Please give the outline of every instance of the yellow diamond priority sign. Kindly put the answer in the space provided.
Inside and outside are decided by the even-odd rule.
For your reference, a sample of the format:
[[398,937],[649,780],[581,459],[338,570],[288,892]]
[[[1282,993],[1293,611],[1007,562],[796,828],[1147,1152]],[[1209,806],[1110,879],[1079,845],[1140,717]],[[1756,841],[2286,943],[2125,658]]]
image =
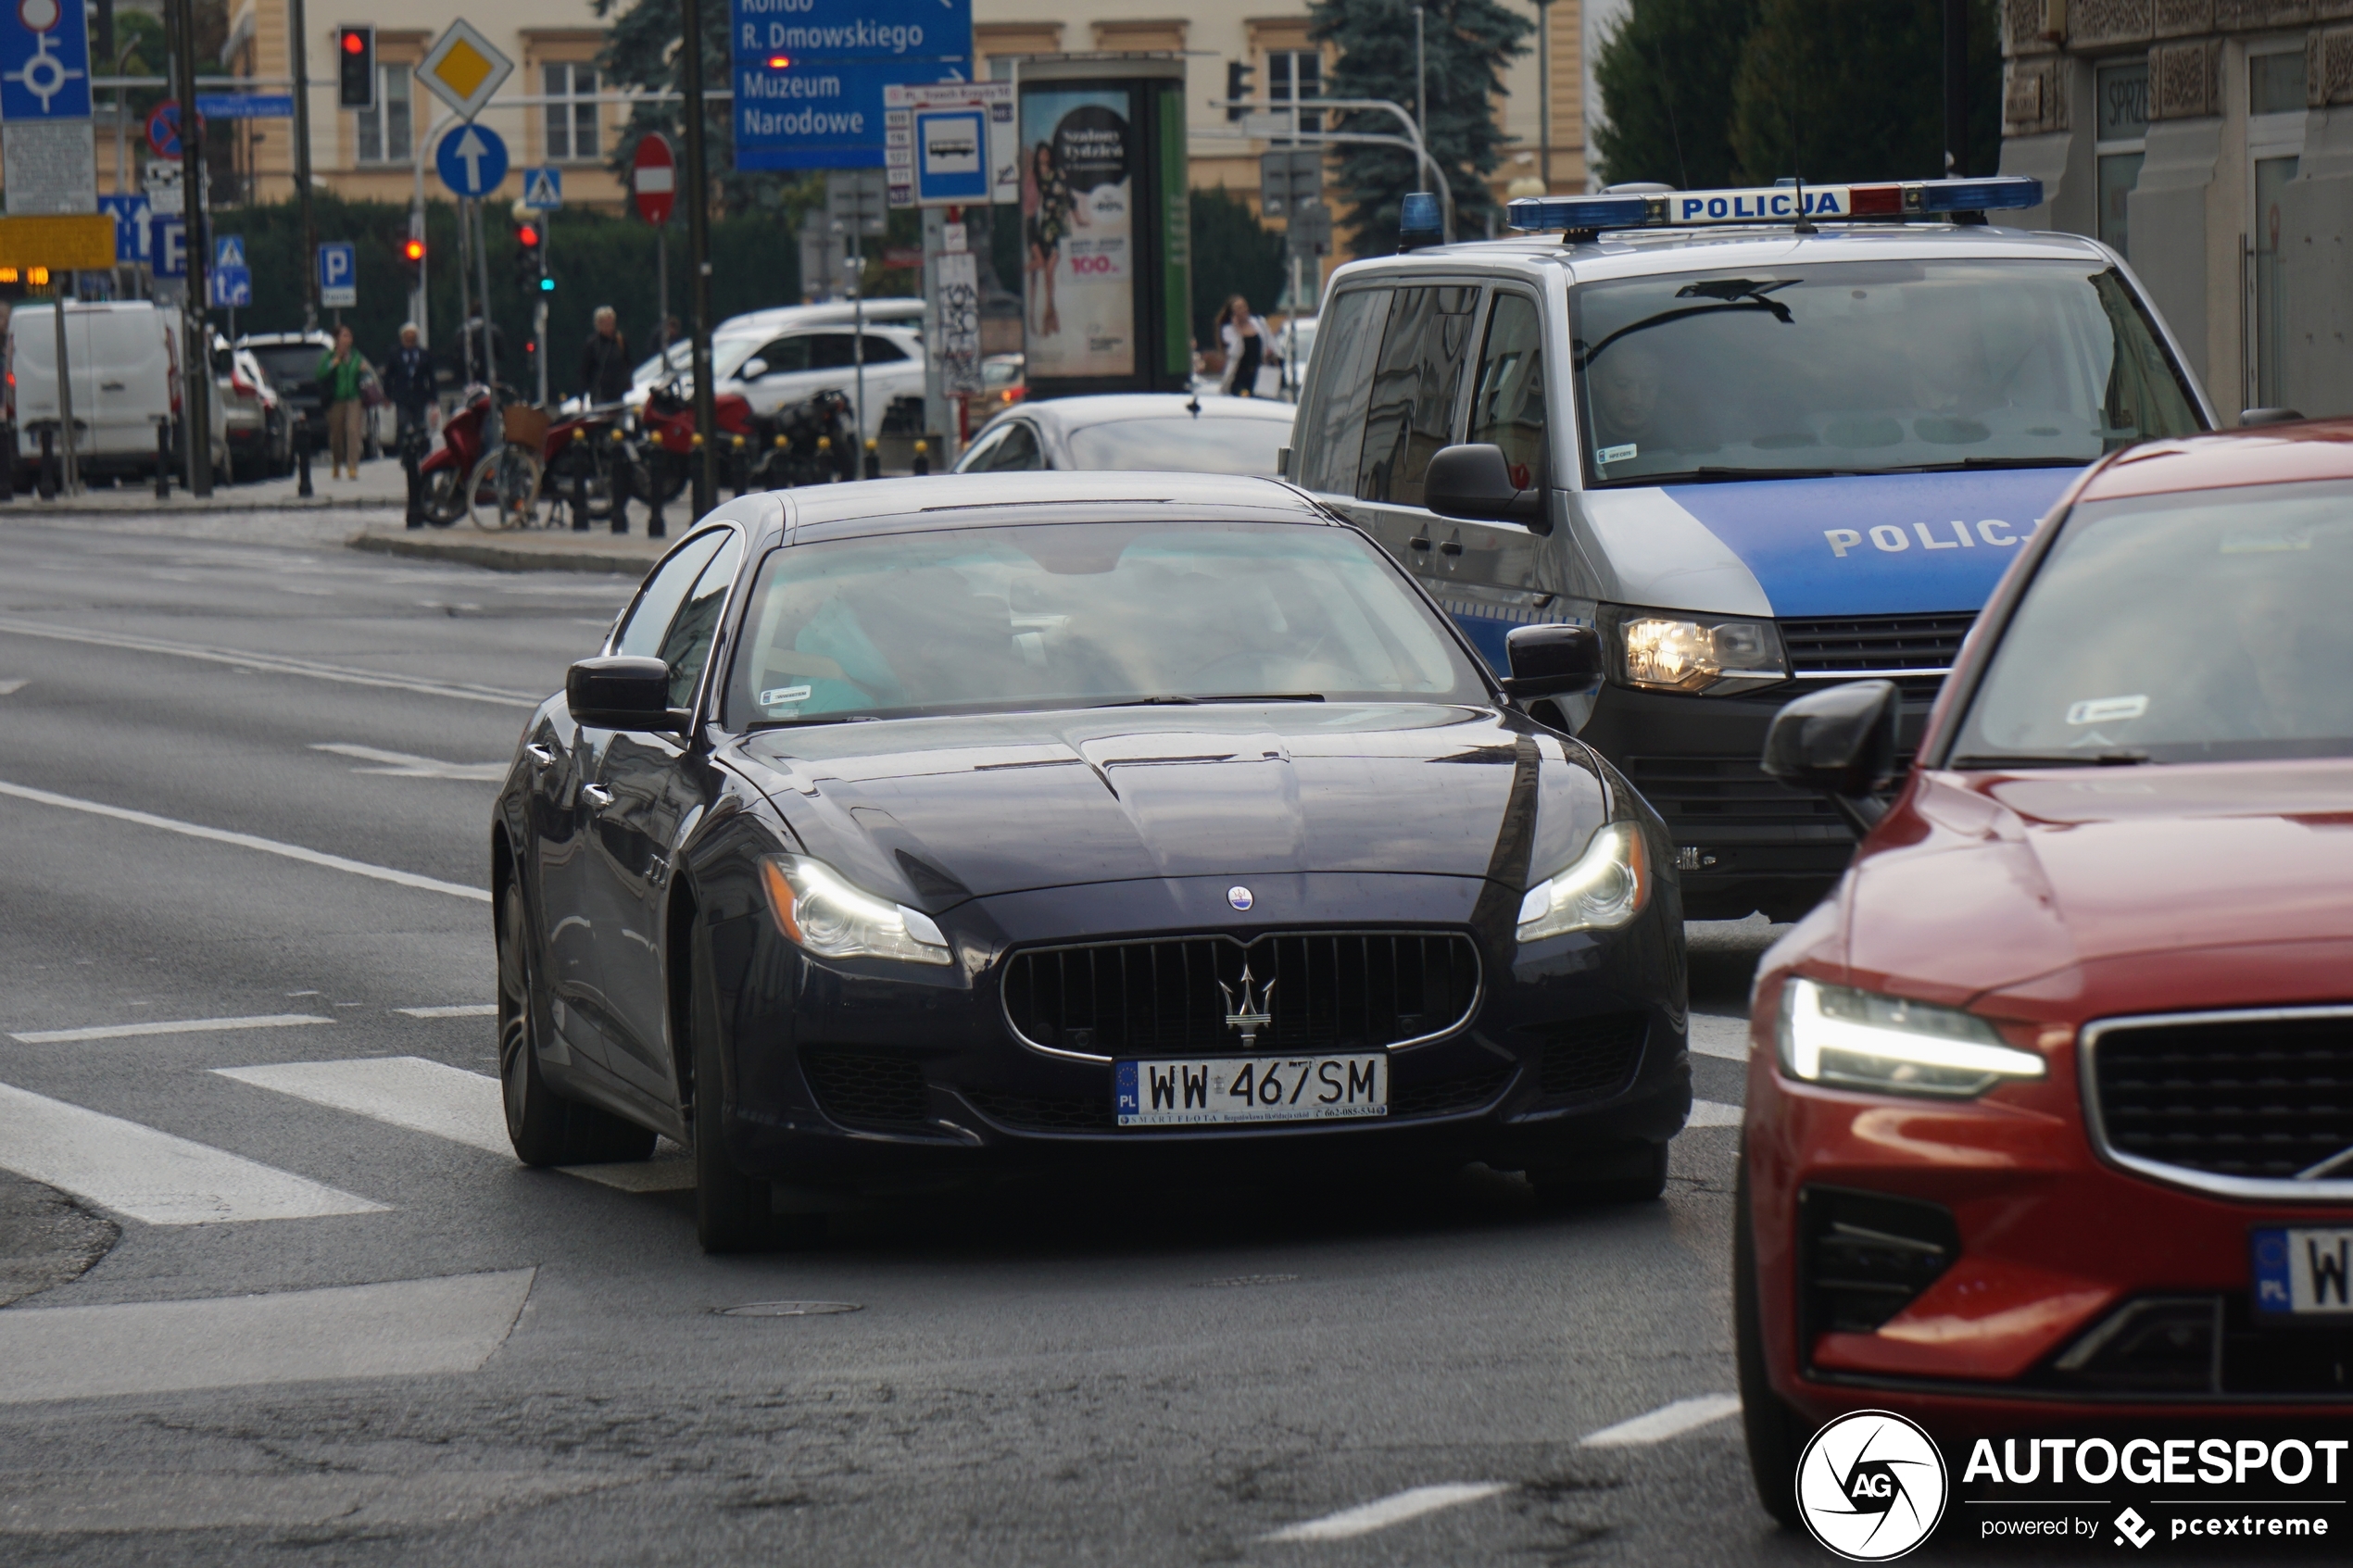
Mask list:
[[463,19],[455,20],[431,49],[416,70],[420,80],[460,116],[472,119],[512,72],[513,62]]

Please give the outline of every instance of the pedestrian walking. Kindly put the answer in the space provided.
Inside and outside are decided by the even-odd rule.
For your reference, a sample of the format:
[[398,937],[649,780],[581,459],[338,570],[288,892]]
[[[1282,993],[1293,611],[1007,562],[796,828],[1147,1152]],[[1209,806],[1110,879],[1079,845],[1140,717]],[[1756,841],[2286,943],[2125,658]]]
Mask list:
[[413,322],[401,326],[398,345],[389,359],[382,377],[385,391],[398,413],[398,432],[404,439],[412,429],[423,429],[437,390],[431,354],[422,346],[420,331]]
[[622,401],[631,386],[631,367],[626,344],[618,327],[616,310],[608,305],[594,311],[593,329],[583,346],[580,373],[581,391],[592,405],[609,405]]
[[323,355],[314,374],[327,402],[327,422],[334,478],[359,478],[357,470],[363,444],[362,381],[373,369],[355,348],[352,331],[347,325],[337,328],[333,348]]
[[1215,322],[1225,356],[1221,389],[1229,395],[1246,397],[1259,395],[1260,372],[1277,363],[1271,350],[1271,330],[1264,318],[1253,314],[1244,295],[1232,295]]

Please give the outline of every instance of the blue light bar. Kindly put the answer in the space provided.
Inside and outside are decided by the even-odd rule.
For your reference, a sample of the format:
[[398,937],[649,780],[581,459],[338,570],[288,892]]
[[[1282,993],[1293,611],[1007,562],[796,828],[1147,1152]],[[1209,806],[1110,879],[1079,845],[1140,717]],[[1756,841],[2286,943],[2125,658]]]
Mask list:
[[1724,224],[1795,224],[1801,218],[1817,220],[1898,220],[1959,212],[2026,208],[2040,206],[2044,199],[2041,181],[2028,177],[2000,176],[1987,178],[1899,182],[1847,185],[1797,185],[1636,194],[1521,198],[1507,204],[1507,221],[1514,229],[1582,231],[1692,227]]

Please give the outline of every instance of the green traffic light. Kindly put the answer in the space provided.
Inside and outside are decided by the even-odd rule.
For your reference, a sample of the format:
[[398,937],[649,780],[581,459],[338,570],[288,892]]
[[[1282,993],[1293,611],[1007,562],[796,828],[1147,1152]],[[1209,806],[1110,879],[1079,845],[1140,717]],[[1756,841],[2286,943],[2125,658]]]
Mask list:
[[555,280],[551,277],[544,277],[539,280],[539,287],[542,292],[554,292],[556,287]]

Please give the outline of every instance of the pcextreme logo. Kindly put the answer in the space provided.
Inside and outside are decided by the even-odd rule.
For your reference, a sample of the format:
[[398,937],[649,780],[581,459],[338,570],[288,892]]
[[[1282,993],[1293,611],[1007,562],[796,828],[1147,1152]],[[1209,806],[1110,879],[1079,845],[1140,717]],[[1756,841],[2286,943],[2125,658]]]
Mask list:
[[1821,1545],[1838,1556],[1853,1562],[1881,1562],[1905,1556],[1931,1536],[1943,1517],[1950,1493],[1945,1464],[1935,1444],[1919,1425],[1892,1412],[1866,1410],[1843,1416],[1820,1429],[1807,1446],[1797,1467],[1796,1501],[1806,1528]]

